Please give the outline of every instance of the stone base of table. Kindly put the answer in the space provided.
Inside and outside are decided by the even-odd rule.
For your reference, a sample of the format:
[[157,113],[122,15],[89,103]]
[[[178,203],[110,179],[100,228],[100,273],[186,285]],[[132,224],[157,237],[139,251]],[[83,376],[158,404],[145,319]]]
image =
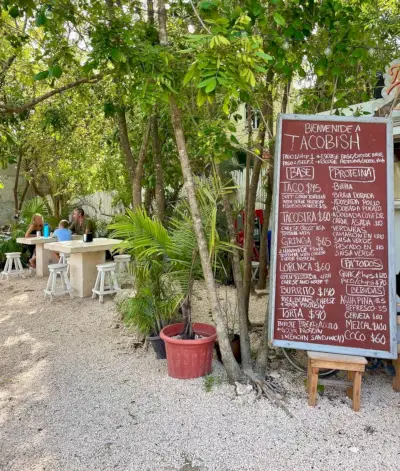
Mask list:
[[44,277],[49,276],[49,272],[48,265],[52,263],[51,261],[52,253],[49,251],[44,249],[44,244],[37,244],[35,248],[36,248],[36,277]]
[[87,297],[92,296],[92,289],[94,288],[97,275],[96,265],[100,264],[105,262],[105,251],[100,252],[71,253],[70,260],[70,281],[74,291],[74,295],[78,297]]

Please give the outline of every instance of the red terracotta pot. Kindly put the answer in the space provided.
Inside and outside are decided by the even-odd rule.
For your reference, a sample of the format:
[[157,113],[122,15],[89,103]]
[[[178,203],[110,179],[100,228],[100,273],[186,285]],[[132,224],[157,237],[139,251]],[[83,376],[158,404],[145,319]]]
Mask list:
[[166,326],[160,333],[160,337],[164,340],[166,348],[168,372],[169,376],[181,379],[187,379],[200,377],[209,374],[212,369],[213,350],[215,341],[217,336],[215,327],[207,324],[197,323],[193,323],[193,331],[197,334],[204,336],[204,338],[193,340],[184,340],[171,338],[182,333],[184,326],[183,322]]

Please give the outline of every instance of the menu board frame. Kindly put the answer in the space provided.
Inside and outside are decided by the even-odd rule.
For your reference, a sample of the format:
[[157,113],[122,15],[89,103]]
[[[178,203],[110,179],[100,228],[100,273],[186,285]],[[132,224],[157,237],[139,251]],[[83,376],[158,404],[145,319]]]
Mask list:
[[[392,118],[352,117],[321,115],[279,114],[277,121],[276,147],[275,151],[272,214],[272,230],[270,276],[269,323],[269,344],[276,347],[307,350],[321,352],[364,356],[369,357],[392,359],[397,358],[397,328],[395,262],[394,215],[394,179],[393,146]],[[279,219],[280,182],[282,135],[282,125],[285,120],[318,121],[327,123],[342,122],[356,125],[360,123],[377,123],[386,125],[386,169],[387,185],[386,198],[387,222],[388,266],[388,274],[389,332],[390,344],[388,350],[379,350],[330,345],[275,339],[274,333],[275,321],[275,297],[277,285],[276,275],[277,271],[278,225]],[[338,304],[338,310],[342,305]]]

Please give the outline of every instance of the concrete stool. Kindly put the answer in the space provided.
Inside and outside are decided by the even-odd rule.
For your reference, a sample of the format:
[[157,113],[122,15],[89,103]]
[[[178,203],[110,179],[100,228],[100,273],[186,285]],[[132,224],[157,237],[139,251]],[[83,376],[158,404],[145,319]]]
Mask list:
[[[99,297],[99,302],[102,303],[103,301],[103,296],[105,295],[117,293],[120,289],[117,280],[115,276],[116,262],[109,262],[102,264],[96,266],[98,271],[97,277],[93,291],[92,298],[95,299],[97,293]],[[106,276],[108,280],[108,284],[106,284]]]
[[[46,289],[44,290],[45,298],[48,294],[51,299],[55,296],[69,294],[72,299],[73,297],[73,289],[68,278],[67,272],[67,268],[68,268],[66,264],[52,264],[48,266],[48,268],[50,273]],[[61,287],[57,287],[57,277],[59,274],[61,282]]]
[[65,264],[67,263],[67,259],[71,258],[70,257],[70,254],[60,252],[59,262],[57,263],[61,264]]
[[129,264],[131,260],[131,256],[126,254],[121,254],[123,255],[116,255],[113,257],[115,264],[116,262],[116,267],[115,272],[118,273],[128,272],[129,266]]
[[70,254],[60,252],[59,261],[58,263],[61,264],[67,264],[67,274],[69,277],[70,269]]
[[[361,391],[361,384],[362,374],[365,370],[367,362],[366,358],[358,356],[352,356],[348,355],[313,352],[307,351],[308,361],[308,368],[307,389],[309,396],[309,406],[315,406],[316,402],[318,383],[331,386],[340,385],[348,386],[347,395],[353,400],[353,411],[359,411],[360,407]],[[320,368],[325,369],[334,369],[343,371],[347,371],[347,375],[348,381],[332,380],[319,380],[318,375]]]
[[21,254],[19,251],[14,253],[6,253],[6,262],[2,273],[1,274],[1,279],[7,278],[8,280],[10,276],[19,276],[23,277],[23,269],[20,258]]
[[70,263],[71,261],[69,257],[67,259],[66,257],[67,270],[67,274],[69,277],[70,271]]

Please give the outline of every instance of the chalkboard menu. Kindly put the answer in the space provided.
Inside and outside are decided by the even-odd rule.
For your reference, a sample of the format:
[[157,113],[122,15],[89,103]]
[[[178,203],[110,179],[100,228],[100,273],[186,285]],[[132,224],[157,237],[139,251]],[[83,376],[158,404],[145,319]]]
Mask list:
[[279,115],[275,162],[273,244],[272,248],[270,300],[270,342],[276,346],[386,358],[397,358],[394,253],[393,146],[391,120],[380,118],[348,118],[332,116]]

